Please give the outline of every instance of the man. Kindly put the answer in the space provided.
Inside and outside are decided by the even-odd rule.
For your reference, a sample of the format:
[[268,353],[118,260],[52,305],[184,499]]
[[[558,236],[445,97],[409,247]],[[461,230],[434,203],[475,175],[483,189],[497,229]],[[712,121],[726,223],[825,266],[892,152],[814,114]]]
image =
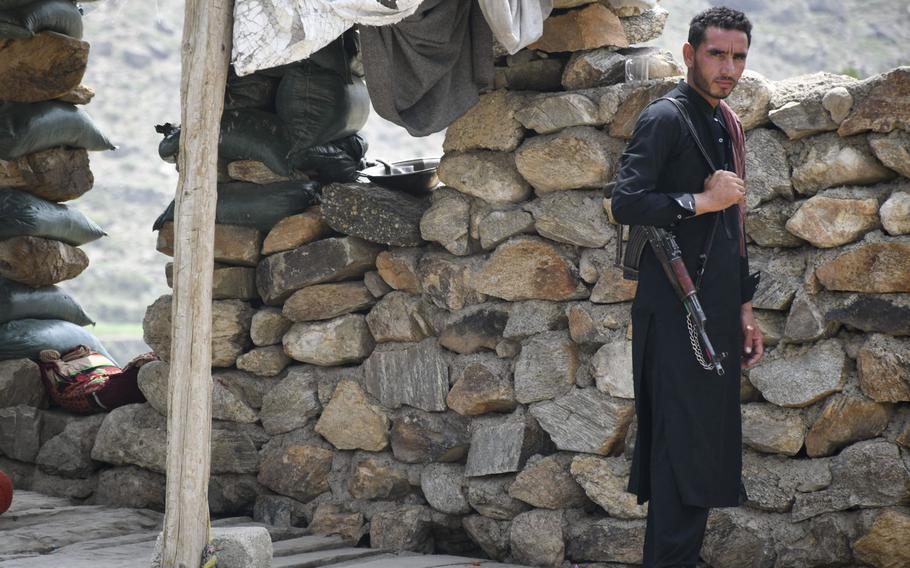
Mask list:
[[744,69],[751,40],[751,23],[741,12],[716,6],[693,17],[683,55],[688,70],[686,79],[667,95],[681,102],[718,170],[713,175],[673,102],[660,100],[643,110],[622,159],[612,195],[612,212],[618,223],[667,227],[676,235],[689,273],[695,278],[700,265],[699,255],[708,250],[698,294],[707,318],[707,331],[717,353],[726,352],[723,377],[697,362],[686,323],[686,312],[648,245],[639,263],[639,283],[633,307],[633,367],[638,428],[629,487],[641,503],[649,501],[644,557],[644,567],[696,566],[710,507],[736,506],[742,503],[741,464],[740,368],[752,368],[763,356],[763,338],[755,323],[751,302],[758,276],[749,276],[740,206],[745,197],[743,136],[738,117],[721,101],[732,93]]

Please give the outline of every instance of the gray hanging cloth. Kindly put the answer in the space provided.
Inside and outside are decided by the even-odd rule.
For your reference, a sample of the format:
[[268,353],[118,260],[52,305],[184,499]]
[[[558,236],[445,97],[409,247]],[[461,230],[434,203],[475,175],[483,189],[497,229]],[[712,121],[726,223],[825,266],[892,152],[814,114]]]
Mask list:
[[553,6],[552,0],[479,0],[480,7],[497,41],[511,54],[515,53],[539,39],[543,32],[543,22],[551,13]]
[[425,0],[414,14],[392,25],[380,27],[359,26],[365,79],[373,107],[380,116],[405,128],[412,136],[424,136],[442,130],[479,101],[479,91],[491,88],[494,74],[493,64],[492,33],[476,0]]

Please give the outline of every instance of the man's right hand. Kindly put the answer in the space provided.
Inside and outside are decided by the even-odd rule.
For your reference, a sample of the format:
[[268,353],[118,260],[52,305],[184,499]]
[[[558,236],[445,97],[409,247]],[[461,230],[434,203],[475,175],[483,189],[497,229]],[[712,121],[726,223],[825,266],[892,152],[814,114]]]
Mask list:
[[705,180],[703,192],[692,195],[695,201],[696,215],[723,210],[745,199],[745,182],[734,173],[726,170],[718,170]]

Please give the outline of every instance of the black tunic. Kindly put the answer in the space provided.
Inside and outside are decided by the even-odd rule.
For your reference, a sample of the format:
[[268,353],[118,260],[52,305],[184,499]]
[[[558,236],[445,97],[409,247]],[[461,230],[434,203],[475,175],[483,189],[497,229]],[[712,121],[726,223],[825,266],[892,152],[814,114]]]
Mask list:
[[[739,218],[735,205],[722,212],[695,216],[684,208],[686,195],[701,192],[710,171],[676,108],[668,101],[658,101],[643,110],[622,159],[612,195],[612,212],[619,223],[669,227],[676,235],[686,264],[693,278],[715,217],[720,218],[698,294],[707,318],[707,331],[717,352],[726,352],[724,377],[703,369],[695,359],[688,335],[683,307],[649,247],[645,247],[639,268],[639,282],[632,308],[633,336],[633,368],[638,426],[629,490],[637,494],[639,503],[649,500],[651,441],[654,428],[662,426],[680,496],[685,504],[706,507],[741,505],[741,425],[740,406],[741,304],[752,299],[748,280],[748,260],[739,255]],[[682,101],[704,145],[718,168],[733,170],[732,148],[722,114],[683,81],[667,95]],[[642,392],[642,373],[646,368],[653,382],[653,400]]]

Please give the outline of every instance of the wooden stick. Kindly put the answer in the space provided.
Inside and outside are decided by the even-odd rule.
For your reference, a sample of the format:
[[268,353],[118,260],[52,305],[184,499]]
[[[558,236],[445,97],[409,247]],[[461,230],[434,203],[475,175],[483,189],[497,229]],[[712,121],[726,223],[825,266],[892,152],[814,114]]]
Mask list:
[[162,568],[197,568],[208,540],[209,517],[207,495],[210,470],[211,438],[211,351],[213,254],[217,173],[217,149],[227,72],[232,45],[233,0],[186,0],[182,47],[181,110],[182,129],[178,162],[180,174],[177,194],[171,360],[169,386],[166,508],[162,541]]

